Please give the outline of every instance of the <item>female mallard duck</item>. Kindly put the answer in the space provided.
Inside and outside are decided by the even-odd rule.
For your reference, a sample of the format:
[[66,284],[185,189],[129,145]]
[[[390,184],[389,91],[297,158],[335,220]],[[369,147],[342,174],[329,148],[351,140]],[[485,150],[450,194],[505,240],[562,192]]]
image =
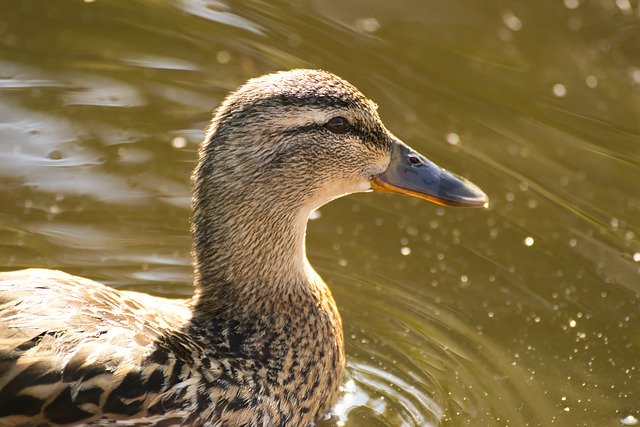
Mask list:
[[217,111],[206,134],[192,180],[194,194],[192,218],[195,294],[188,303],[113,289],[95,282],[56,271],[33,269],[0,274],[0,424],[23,425],[78,424],[109,425],[307,425],[330,409],[338,394],[345,363],[341,320],[329,289],[307,261],[304,242],[307,219],[313,210],[339,196],[371,189],[403,193],[445,205],[480,207],[488,201],[484,193],[472,184],[440,168],[399,140],[383,126],[374,104],[348,83],[327,71],[295,70],[255,78],[227,97]]

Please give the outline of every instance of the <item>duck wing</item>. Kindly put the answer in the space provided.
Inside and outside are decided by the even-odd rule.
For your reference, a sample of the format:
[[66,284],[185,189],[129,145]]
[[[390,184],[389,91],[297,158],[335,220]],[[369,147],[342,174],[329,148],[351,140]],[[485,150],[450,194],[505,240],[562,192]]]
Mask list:
[[[189,319],[189,310],[185,305],[158,298],[119,291],[86,279],[51,270],[32,269],[0,274],[0,424],[20,425],[86,423],[106,418],[121,419],[154,416],[154,406],[161,412],[166,401],[176,402],[176,394],[186,395],[190,385],[189,358],[200,352],[199,346],[179,331]],[[189,408],[174,405],[176,420],[190,412]]]

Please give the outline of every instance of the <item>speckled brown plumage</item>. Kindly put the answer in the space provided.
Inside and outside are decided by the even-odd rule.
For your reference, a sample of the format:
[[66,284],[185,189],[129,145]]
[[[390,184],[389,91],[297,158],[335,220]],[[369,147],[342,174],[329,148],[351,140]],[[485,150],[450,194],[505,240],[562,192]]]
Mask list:
[[[306,425],[330,409],[337,396],[345,361],[340,317],[329,289],[309,265],[304,254],[304,233],[309,212],[341,194],[364,190],[370,176],[383,170],[388,157],[390,135],[381,124],[373,104],[346,82],[324,71],[297,70],[256,78],[228,97],[218,109],[207,132],[192,180],[194,192],[192,230],[194,240],[195,294],[189,304],[114,290],[92,281],[49,270],[28,270],[0,274],[0,424],[31,425],[63,424],[132,425]],[[331,133],[322,125],[334,115],[349,118],[354,130],[347,135]]]
[[396,139],[381,123],[374,104],[344,80],[324,71],[296,70],[255,78],[227,97],[217,110],[207,131],[192,178],[193,194],[192,228],[195,287],[191,301],[176,301],[112,289],[95,282],[56,271],[35,269],[0,274],[0,425],[275,426],[306,426],[330,409],[337,396],[345,364],[341,319],[329,290],[307,261],[304,242],[307,219],[313,210],[339,196],[373,188],[409,194],[442,204],[481,206],[487,198],[479,189],[441,169]]

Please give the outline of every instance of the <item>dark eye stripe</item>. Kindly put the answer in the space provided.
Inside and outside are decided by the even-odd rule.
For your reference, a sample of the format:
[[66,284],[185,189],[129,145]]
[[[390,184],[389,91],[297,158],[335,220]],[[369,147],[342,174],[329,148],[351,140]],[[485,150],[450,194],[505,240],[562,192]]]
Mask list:
[[[357,122],[349,124],[349,134],[359,138],[364,143],[382,147],[387,147],[389,139],[384,135],[382,130],[378,130],[368,129]],[[303,125],[285,129],[281,129],[273,136],[284,136],[288,137],[302,135],[310,133],[323,132],[330,131],[325,124],[317,123]]]

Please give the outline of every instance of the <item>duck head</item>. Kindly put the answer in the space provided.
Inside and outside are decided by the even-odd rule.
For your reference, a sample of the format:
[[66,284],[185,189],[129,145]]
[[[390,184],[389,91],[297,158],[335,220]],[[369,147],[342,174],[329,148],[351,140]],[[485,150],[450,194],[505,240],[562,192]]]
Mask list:
[[[373,190],[406,194],[443,205],[481,207],[488,202],[487,196],[472,183],[441,168],[408,146],[386,129],[377,113],[377,106],[346,81],[328,72],[316,70],[294,70],[262,76],[251,80],[227,97],[216,112],[200,149],[198,165],[193,175],[194,196],[193,229],[195,240],[196,275],[206,267],[203,258],[215,251],[217,264],[231,251],[235,251],[254,265],[260,265],[261,254],[271,264],[279,262],[277,254],[282,254],[281,270],[292,270],[285,259],[304,259],[304,232],[308,216],[313,210],[335,198],[351,193]],[[224,267],[227,275],[235,269],[240,271],[241,260],[236,260],[236,264]],[[260,248],[261,241],[265,241],[272,246]]]
[[377,112],[377,106],[346,81],[328,72],[317,70],[294,70],[262,76],[249,81],[226,99],[218,110],[205,139],[203,158],[224,158],[226,162],[217,162],[217,169],[224,169],[225,174],[215,173],[215,181],[229,179],[245,189],[242,193],[260,192],[259,201],[267,197],[274,204],[284,199],[296,199],[298,206],[310,211],[333,199],[350,193],[374,190],[405,194],[443,205],[467,207],[483,207],[488,201],[487,196],[474,184],[440,167],[405,144],[384,126]]

